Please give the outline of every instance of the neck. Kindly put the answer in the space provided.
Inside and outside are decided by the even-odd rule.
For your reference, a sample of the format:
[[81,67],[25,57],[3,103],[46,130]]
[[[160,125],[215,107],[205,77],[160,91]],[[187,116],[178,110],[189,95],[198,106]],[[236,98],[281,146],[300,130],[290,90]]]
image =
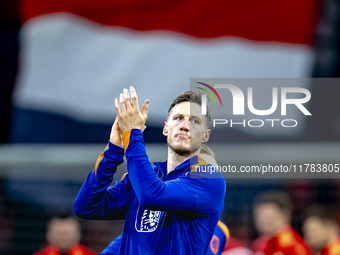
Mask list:
[[281,224],[278,228],[276,232],[274,233],[273,233],[272,237],[274,237],[281,233],[282,231],[290,227],[288,224]]
[[331,244],[339,238],[339,235],[338,234],[331,231],[329,234],[329,236],[327,246]]
[[167,170],[167,174],[168,174],[173,171],[176,167],[185,161],[189,159],[194,156],[198,155],[199,151],[199,150],[192,154],[188,153],[184,155],[180,155],[174,151],[169,147],[168,146],[168,151]]

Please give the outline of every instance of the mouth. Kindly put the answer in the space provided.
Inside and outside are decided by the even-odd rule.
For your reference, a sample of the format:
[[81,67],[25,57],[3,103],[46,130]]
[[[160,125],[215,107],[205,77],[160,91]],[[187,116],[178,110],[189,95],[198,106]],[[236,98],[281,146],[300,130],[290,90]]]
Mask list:
[[182,139],[190,139],[190,137],[186,135],[182,134],[179,134],[176,136]]

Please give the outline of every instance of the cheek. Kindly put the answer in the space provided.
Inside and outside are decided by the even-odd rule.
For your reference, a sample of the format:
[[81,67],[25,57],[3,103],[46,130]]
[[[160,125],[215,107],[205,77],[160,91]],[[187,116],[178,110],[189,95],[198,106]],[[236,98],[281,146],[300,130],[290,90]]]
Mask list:
[[191,136],[201,140],[204,136],[205,130],[200,127],[192,127],[191,130],[190,134]]
[[313,244],[315,245],[315,244],[317,245],[321,243],[322,243],[323,237],[323,235],[318,232],[314,232],[314,231],[311,233],[309,233],[309,238],[308,238],[309,240],[308,241]]
[[176,127],[172,125],[171,125],[167,127],[167,132],[168,136],[172,136],[172,134],[176,133],[174,132]]

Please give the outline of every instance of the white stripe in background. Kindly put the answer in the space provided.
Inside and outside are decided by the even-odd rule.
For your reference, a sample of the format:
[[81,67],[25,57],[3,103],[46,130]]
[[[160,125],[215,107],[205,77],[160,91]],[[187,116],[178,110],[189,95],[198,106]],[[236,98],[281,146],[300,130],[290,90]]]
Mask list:
[[21,65],[14,100],[15,104],[19,107],[61,114],[75,119],[88,122],[111,123],[115,115],[114,100],[124,88],[133,85],[137,90],[140,105],[149,97],[150,105],[148,122],[162,125],[158,118],[165,119],[168,108],[172,101],[179,93],[190,89],[190,78],[220,78],[271,77],[290,78],[309,77],[313,55],[312,50],[309,46],[279,43],[258,42],[231,37],[224,37],[212,39],[201,39],[170,31],[154,31],[140,32],[124,28],[103,26],[75,15],[61,13],[43,15],[25,22],[21,30]]

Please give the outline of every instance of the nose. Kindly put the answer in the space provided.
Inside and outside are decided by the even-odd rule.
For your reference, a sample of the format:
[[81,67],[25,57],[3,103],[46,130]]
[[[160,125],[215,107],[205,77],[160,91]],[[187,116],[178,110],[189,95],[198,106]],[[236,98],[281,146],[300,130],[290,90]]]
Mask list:
[[185,119],[182,123],[181,127],[180,125],[180,130],[182,131],[189,132],[190,130],[190,121],[186,120]]

